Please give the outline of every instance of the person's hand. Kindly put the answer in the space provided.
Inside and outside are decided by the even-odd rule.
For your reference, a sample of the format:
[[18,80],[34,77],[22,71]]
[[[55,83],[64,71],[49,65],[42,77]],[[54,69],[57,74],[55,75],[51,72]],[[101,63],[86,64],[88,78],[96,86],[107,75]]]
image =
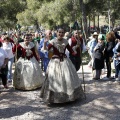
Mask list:
[[120,53],[117,53],[118,58],[120,55]]
[[16,40],[15,43],[17,46],[19,44],[18,40]]
[[72,48],[75,54],[77,53],[76,48],[76,46],[75,46]]
[[46,35],[44,42],[45,43],[47,43],[49,40]]
[[94,48],[94,52],[95,51],[98,49]]

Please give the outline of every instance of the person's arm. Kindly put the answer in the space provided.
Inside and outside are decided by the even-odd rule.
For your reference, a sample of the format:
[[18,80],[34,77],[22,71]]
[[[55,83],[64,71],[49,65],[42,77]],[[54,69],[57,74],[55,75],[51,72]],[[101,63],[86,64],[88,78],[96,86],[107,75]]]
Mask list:
[[43,48],[44,39],[41,39],[39,45],[38,51],[41,51],[42,46]]
[[4,62],[2,66],[2,68],[5,68],[8,63],[8,56],[5,50],[4,49],[4,53],[5,57]]
[[104,51],[105,47],[105,43],[103,41],[99,48],[101,52]]
[[33,54],[33,55],[36,59],[38,62],[40,58],[37,56],[36,51],[34,46],[31,50],[32,50]]
[[12,50],[15,55],[16,50],[21,48],[22,47],[18,44],[15,44],[12,49]]
[[47,43],[48,43],[48,39],[45,39],[43,44],[43,48],[41,49],[45,50],[48,50]]
[[39,42],[35,41],[35,51],[38,58],[39,60],[40,58],[40,56],[38,50],[38,43]]
[[113,42],[109,42],[107,49],[107,52],[110,52],[114,47]]
[[71,47],[72,43],[71,37],[68,41],[68,42]]
[[41,39],[39,44],[38,51],[40,58],[44,57],[43,56],[43,52],[42,54],[41,48],[43,47],[43,43],[44,39]]
[[90,52],[93,53],[94,49],[95,46],[93,41],[91,41],[90,48]]
[[98,50],[100,46],[99,46],[98,42],[97,44],[94,48],[93,51],[94,51]]
[[87,47],[86,47],[84,39],[83,38],[82,50],[83,54],[87,49]]
[[2,68],[5,68],[8,62],[8,58],[5,58],[4,63],[2,66]]
[[75,55],[77,54],[73,51],[73,50],[69,44],[66,46],[66,47],[70,53],[70,54]]

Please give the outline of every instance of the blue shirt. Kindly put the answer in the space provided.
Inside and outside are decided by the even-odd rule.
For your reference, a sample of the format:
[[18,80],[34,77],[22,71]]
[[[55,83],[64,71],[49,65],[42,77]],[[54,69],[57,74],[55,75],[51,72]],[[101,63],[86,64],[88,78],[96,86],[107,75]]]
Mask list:
[[[39,49],[38,47],[39,54],[41,58],[48,58],[48,51],[44,52],[41,51],[42,47],[43,47],[45,38],[43,38],[40,40]],[[47,47],[49,43],[50,42],[47,42]]]
[[93,38],[90,43],[90,52],[93,53],[94,51],[94,49],[97,44],[97,42],[95,38]]

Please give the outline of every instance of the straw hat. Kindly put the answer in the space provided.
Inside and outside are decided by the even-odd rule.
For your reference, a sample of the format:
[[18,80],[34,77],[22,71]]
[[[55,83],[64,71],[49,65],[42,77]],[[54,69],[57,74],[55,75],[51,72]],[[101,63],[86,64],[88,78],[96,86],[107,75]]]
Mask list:
[[99,33],[95,32],[94,31],[93,36],[98,36],[98,34]]

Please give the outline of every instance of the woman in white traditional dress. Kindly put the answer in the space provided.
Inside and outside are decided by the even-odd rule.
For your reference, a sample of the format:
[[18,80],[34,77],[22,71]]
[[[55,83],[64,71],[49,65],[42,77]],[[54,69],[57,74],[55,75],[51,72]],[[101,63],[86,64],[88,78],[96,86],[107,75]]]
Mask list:
[[19,49],[19,50],[23,51],[20,53],[22,53],[21,57],[18,60],[16,64],[15,69],[13,81],[13,85],[16,89],[27,90],[31,90],[36,89],[40,87],[41,87],[41,86],[43,82],[43,77],[42,72],[40,66],[38,62],[38,59],[35,51],[35,47],[34,43],[30,42],[29,34],[26,34],[24,40],[25,41],[18,44],[18,45],[13,48],[13,52],[14,52]]
[[58,29],[57,36],[58,37],[50,41],[50,43],[47,48],[47,45],[46,47],[47,39],[44,42],[43,50],[48,50],[48,51],[52,49],[53,51],[53,55],[48,65],[46,73],[46,78],[44,82],[42,87],[40,96],[44,101],[45,102],[49,104],[50,103],[63,103],[71,101],[73,101],[79,98],[83,98],[84,94],[81,84],[81,81],[78,76],[75,68],[70,59],[68,58],[67,57],[65,53],[66,48],[68,49],[70,53],[74,55],[75,54],[71,47],[69,45],[67,40],[63,38],[64,36],[64,30],[62,29]]

